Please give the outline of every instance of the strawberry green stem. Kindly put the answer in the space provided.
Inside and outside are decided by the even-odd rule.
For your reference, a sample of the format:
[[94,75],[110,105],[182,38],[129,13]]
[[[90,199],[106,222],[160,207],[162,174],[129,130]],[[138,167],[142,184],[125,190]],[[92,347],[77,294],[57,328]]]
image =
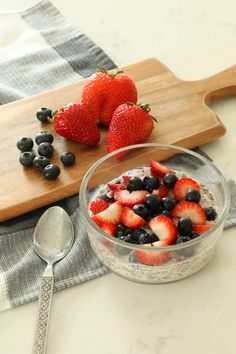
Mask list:
[[149,114],[154,121],[157,122],[158,122],[156,117],[150,114],[151,109],[149,105],[149,104],[142,103],[138,104],[136,104],[132,102],[128,102],[125,104],[135,106],[142,108],[145,112],[149,113]]
[[106,69],[103,67],[99,67],[97,71],[97,72],[101,72],[106,74],[113,78],[114,78],[118,75],[123,73],[125,72],[116,67],[114,70],[115,70],[114,74],[113,72],[108,72],[107,69]]

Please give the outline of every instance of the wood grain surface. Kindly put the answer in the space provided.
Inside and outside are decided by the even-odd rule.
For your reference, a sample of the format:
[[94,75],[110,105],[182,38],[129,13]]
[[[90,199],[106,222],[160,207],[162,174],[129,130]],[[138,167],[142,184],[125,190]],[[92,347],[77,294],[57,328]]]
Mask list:
[[[80,100],[82,88],[85,81],[81,81],[22,100],[11,103],[0,107],[0,221],[4,221],[74,194],[78,193],[81,181],[85,173],[92,164],[106,153],[106,129],[102,128],[102,138],[98,146],[92,148],[68,141],[54,133],[55,140],[54,144],[55,152],[51,161],[60,165],[62,171],[57,181],[46,181],[41,174],[33,168],[23,168],[18,161],[20,153],[16,146],[16,142],[20,137],[27,136],[34,138],[39,131],[44,130],[53,131],[53,125],[48,123],[42,124],[35,118],[35,113],[38,108],[44,106],[55,109],[71,102],[76,102]],[[207,105],[212,99],[236,94],[236,65],[220,73],[206,79],[197,81],[183,81],[177,78],[172,72],[156,59],[149,59],[128,66],[123,69],[135,80],[138,90],[138,101],[151,104],[152,114],[158,116],[158,122],[148,142],[175,144],[190,148],[209,142],[225,134],[225,128],[217,117]],[[63,168],[59,160],[60,153],[70,150],[76,154],[77,162],[75,166],[68,168]]]

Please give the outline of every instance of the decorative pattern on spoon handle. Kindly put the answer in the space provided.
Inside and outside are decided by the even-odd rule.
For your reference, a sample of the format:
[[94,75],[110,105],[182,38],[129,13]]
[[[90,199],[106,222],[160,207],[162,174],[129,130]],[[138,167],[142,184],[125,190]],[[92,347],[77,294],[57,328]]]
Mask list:
[[44,276],[42,282],[39,298],[39,304],[38,315],[36,325],[34,341],[33,350],[33,354],[44,354],[46,350],[47,338],[48,329],[50,313],[52,295],[53,291],[53,285],[54,281],[53,274],[49,276],[50,275],[45,275],[46,271],[45,270]]

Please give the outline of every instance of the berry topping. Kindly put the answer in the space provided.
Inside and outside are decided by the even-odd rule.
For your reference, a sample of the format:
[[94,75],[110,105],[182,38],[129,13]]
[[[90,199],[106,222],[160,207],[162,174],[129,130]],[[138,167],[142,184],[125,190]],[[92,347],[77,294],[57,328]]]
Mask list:
[[100,198],[96,200],[91,202],[89,208],[90,210],[94,215],[99,213],[108,208],[109,206],[109,204],[101,198]]
[[69,167],[67,166],[71,166],[75,164],[76,157],[75,156],[72,152],[63,152],[60,157],[60,159],[64,166]]
[[126,185],[127,185],[129,180],[130,180],[131,177],[129,176],[123,175],[122,178],[123,183]]
[[132,207],[137,204],[143,204],[145,196],[149,193],[146,191],[134,191],[130,193],[128,190],[119,190],[114,192],[114,196],[115,200],[120,201],[123,205]]
[[105,193],[101,195],[101,198],[107,202],[109,203],[113,203],[115,200],[113,196],[113,195],[110,194],[110,192],[106,193]]
[[180,218],[180,219],[178,223],[178,230],[180,235],[190,235],[192,231],[192,222],[190,218],[188,217],[184,217]]
[[[166,246],[166,243],[163,241],[158,241],[151,244],[147,244],[147,251],[145,250],[135,250],[135,254],[138,261],[143,264],[147,265],[152,266],[160,265],[166,262],[169,258],[169,252],[165,251],[161,251],[161,246]],[[149,248],[153,246],[160,247],[160,251],[152,250],[148,251],[148,247]]]
[[178,179],[176,175],[173,173],[167,173],[163,178],[163,182],[164,186],[168,188],[173,189]]
[[43,175],[46,179],[51,180],[55,179],[59,176],[60,172],[60,168],[56,165],[54,164],[50,164],[46,166],[43,171]]
[[216,219],[217,215],[217,214],[216,210],[212,207],[207,207],[205,208],[204,209],[204,210],[206,217],[208,221],[212,221]]
[[161,199],[167,196],[168,196],[169,192],[169,189],[163,185],[161,184],[159,188],[159,190],[154,190],[153,193],[154,194],[158,196],[159,196],[160,200]]
[[176,241],[175,243],[177,244],[187,242],[191,240],[191,236],[187,235],[185,236],[179,236]]
[[25,152],[22,152],[20,156],[19,160],[22,165],[26,167],[29,167],[33,165],[33,161],[35,157],[34,153],[29,151]]
[[36,136],[35,141],[37,145],[38,145],[43,142],[47,142],[51,144],[53,142],[54,138],[52,134],[46,131],[43,131],[39,133]]
[[143,204],[136,204],[133,208],[132,210],[138,215],[141,217],[146,220],[148,216],[149,213],[147,207]]
[[205,224],[206,222],[206,216],[204,210],[199,204],[193,202],[183,201],[185,202],[181,202],[177,205],[175,207],[172,211],[172,215],[177,218],[188,217],[192,220],[193,223],[198,224]]
[[161,202],[161,206],[163,210],[171,211],[175,206],[176,204],[175,200],[174,200],[166,197],[162,199]]
[[152,219],[149,223],[149,225],[154,234],[159,238],[159,240],[165,241],[169,245],[175,242],[178,232],[177,233],[177,228],[173,221],[169,218],[163,215],[159,215]]
[[211,224],[202,225],[200,224],[193,224],[193,232],[197,233],[198,235],[208,231],[211,228],[216,224],[211,223]]
[[109,234],[113,236],[115,236],[116,232],[116,225],[107,223],[103,223],[105,224],[101,224],[100,227],[102,230],[108,234]]
[[41,170],[43,170],[46,166],[50,164],[50,163],[49,159],[44,156],[36,156],[33,161],[33,165],[36,169]]
[[36,116],[39,121],[44,122],[48,122],[48,118],[52,118],[52,110],[45,107],[40,108],[36,113]]
[[133,210],[128,207],[124,207],[121,218],[123,224],[129,228],[132,229],[137,229],[143,227],[145,223],[145,220],[134,212]]
[[199,203],[201,198],[201,195],[199,191],[195,189],[190,189],[186,194],[185,200],[191,202]]
[[192,189],[194,189],[200,192],[200,187],[198,183],[192,179],[190,178],[182,178],[177,181],[173,190],[174,196],[176,200],[184,200],[188,191]]
[[17,141],[17,148],[23,152],[30,151],[32,148],[34,144],[32,139],[29,137],[25,137],[21,138],[21,139]]
[[126,190],[126,186],[124,184],[120,184],[114,183],[113,184],[109,184],[107,185],[109,189],[114,191],[119,190]]
[[143,188],[143,184],[142,180],[138,177],[133,177],[131,178],[130,178],[127,184],[127,190],[131,192],[133,191],[142,190]]
[[154,194],[147,194],[144,199],[144,203],[147,207],[149,210],[154,211],[158,209],[160,205],[160,200],[158,196]]
[[171,174],[172,172],[173,171],[169,169],[165,166],[156,161],[152,160],[150,162],[150,168],[152,175],[162,178],[163,177],[167,174]]
[[169,218],[172,219],[173,217],[170,211],[164,210],[163,209],[162,215],[164,215]]
[[122,205],[120,202],[116,202],[112,204],[106,209],[92,217],[92,218],[96,224],[97,223],[99,227],[100,225],[105,223],[117,225],[118,224],[120,224],[121,220],[122,209],[123,209]]
[[50,143],[46,142],[42,142],[44,143],[39,144],[38,149],[38,154],[42,156],[44,156],[48,158],[51,158],[53,154],[54,148],[53,150],[53,146]]
[[154,190],[159,188],[160,184],[159,179],[157,177],[153,176],[145,176],[143,180],[143,188],[149,192],[152,193],[153,191]]

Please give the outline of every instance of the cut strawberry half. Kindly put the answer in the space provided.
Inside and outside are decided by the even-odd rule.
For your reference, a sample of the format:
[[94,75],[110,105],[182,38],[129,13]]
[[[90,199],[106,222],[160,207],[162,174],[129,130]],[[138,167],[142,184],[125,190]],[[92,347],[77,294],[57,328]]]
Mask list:
[[151,160],[150,163],[150,168],[151,174],[157,177],[163,178],[165,175],[169,173],[173,173],[173,171],[165,166],[154,160]]
[[121,177],[124,184],[127,185],[131,177],[129,176],[124,175]]
[[171,219],[164,215],[161,215],[154,217],[149,223],[150,228],[159,239],[159,240],[164,241],[169,245],[174,243],[175,242],[177,238],[178,232],[177,228],[175,224]]
[[120,190],[126,190],[126,186],[123,184],[109,184],[107,185],[109,189],[113,191]]
[[204,224],[206,225],[198,224],[193,224],[192,226],[192,230],[197,233],[200,234],[201,234],[206,232],[216,224],[212,223],[210,224]]
[[114,199],[120,202],[125,206],[129,206],[132,207],[137,204],[142,204],[144,201],[144,197],[149,193],[146,191],[141,190],[137,191],[134,191],[130,193],[128,190],[119,190],[114,192]]
[[[168,261],[169,257],[169,252],[167,251],[157,251],[152,250],[148,251],[144,250],[135,250],[135,254],[138,261],[143,264],[151,266],[155,266],[160,265]],[[146,244],[147,248],[150,247],[155,246],[157,247],[166,246],[168,245],[164,242],[166,241],[158,241],[152,244]]]
[[204,210],[199,204],[193,202],[183,201],[185,202],[181,202],[177,205],[174,208],[171,212],[174,217],[180,218],[185,217],[189,217],[195,225],[196,224],[206,224],[206,216]]
[[122,212],[121,219],[122,223],[127,227],[131,229],[138,229],[144,226],[145,222],[145,220],[141,217],[135,213],[134,214],[133,210],[128,207],[124,207]]
[[96,223],[101,227],[102,224],[114,224],[116,225],[120,223],[121,221],[121,216],[123,207],[121,203],[120,202],[116,202],[112,204],[108,207],[108,208],[101,212],[97,214],[92,217],[93,221]]
[[176,200],[184,200],[187,193],[190,189],[194,189],[200,192],[200,187],[198,183],[192,179],[190,178],[182,178],[177,181],[173,190],[173,193]]
[[96,200],[91,202],[89,208],[90,210],[94,215],[99,213],[108,208],[109,207],[109,203],[108,203],[104,200],[101,198],[100,198]]
[[163,185],[161,183],[159,189],[153,190],[153,194],[157,195],[157,197],[158,195],[160,199],[162,199],[167,196],[168,196],[169,192],[169,189]]
[[105,232],[113,236],[115,236],[116,232],[116,225],[114,224],[105,223],[101,225],[100,228]]

